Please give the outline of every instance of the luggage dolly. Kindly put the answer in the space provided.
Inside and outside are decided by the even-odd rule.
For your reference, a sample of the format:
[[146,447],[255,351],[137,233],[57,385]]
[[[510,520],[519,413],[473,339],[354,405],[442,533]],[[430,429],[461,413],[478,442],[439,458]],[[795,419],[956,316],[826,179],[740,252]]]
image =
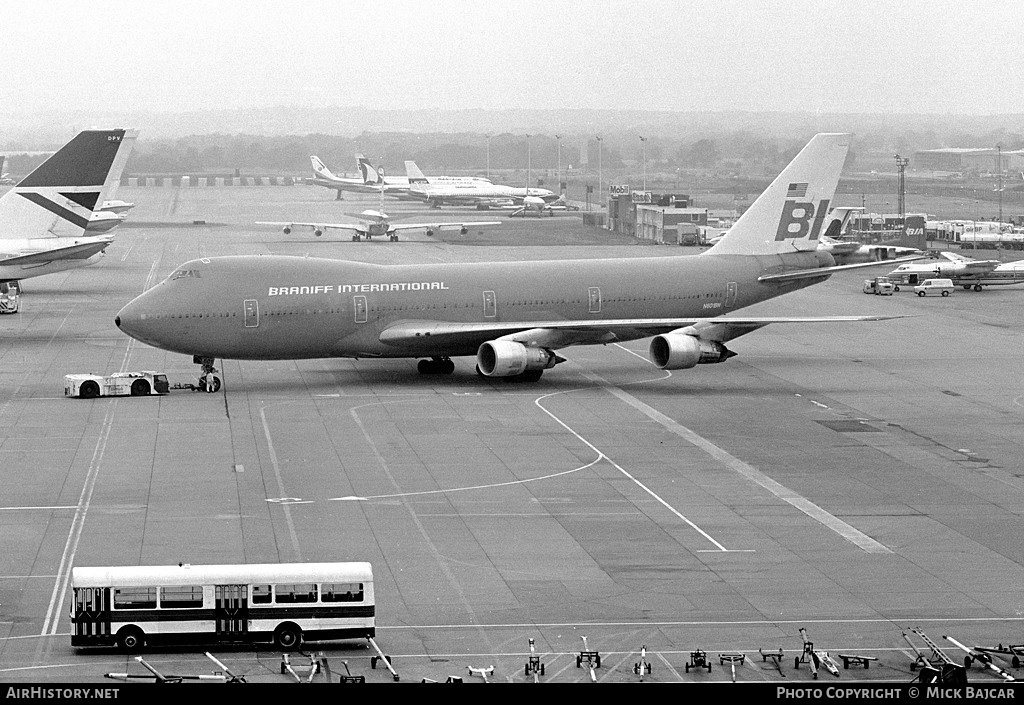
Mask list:
[[[140,680],[147,680],[158,683],[180,683],[185,680],[196,681],[204,681],[227,682],[227,678],[224,674],[204,675],[165,675],[149,664],[139,655],[134,659],[151,673],[147,675],[142,675],[123,673],[106,673],[103,677],[125,681]],[[231,682],[245,682],[241,680],[234,680]]]
[[292,663],[287,653],[283,653],[280,668],[281,674],[290,674],[298,683],[310,683],[316,675],[322,668],[321,660],[322,654],[318,652],[316,655],[309,655],[310,662],[308,666],[299,666]]
[[633,670],[634,673],[639,675],[641,682],[643,679],[643,675],[652,673],[652,665],[646,659],[646,646],[642,645],[641,652],[640,661],[635,664]]
[[532,673],[537,681],[537,675],[544,675],[545,671],[544,664],[540,661],[540,657],[536,654],[535,645],[535,641],[533,638],[529,638],[530,655],[525,666],[525,675],[528,676]]
[[378,654],[378,656],[371,657],[371,669],[376,669],[378,661],[382,662],[391,673],[395,682],[400,681],[399,675],[392,666],[390,657],[386,656],[372,637],[366,637],[367,640]]
[[601,660],[599,652],[595,650],[588,650],[587,636],[581,636],[584,645],[584,649],[580,651],[576,659],[576,667],[580,668],[585,661],[588,665],[591,679],[594,683],[597,680],[595,670],[596,668],[600,668]]
[[968,670],[973,662],[977,661],[996,673],[1002,678],[1007,681],[1016,681],[1015,677],[994,663],[992,658],[988,654],[971,649],[955,639],[951,637],[943,635],[943,638],[949,641],[967,654],[964,658],[964,668]]
[[1010,656],[1011,665],[1015,668],[1021,667],[1021,657],[1024,657],[1024,644],[1010,645],[1004,646],[1000,643],[997,647],[991,647],[973,646],[974,650],[980,653],[990,654],[994,654],[1002,656]]
[[784,657],[783,649],[779,647],[778,652],[766,652],[759,648],[759,652],[762,657],[762,661],[766,663],[768,659],[771,659],[775,667],[781,676],[785,678],[785,674],[782,669],[781,662]]
[[836,654],[843,661],[844,669],[848,669],[851,663],[857,665],[861,665],[866,669],[868,669],[871,661],[878,661],[876,657],[845,654]]
[[812,641],[807,638],[807,634],[805,629],[801,627],[799,631],[803,640],[803,651],[795,660],[794,668],[799,669],[800,663],[805,663],[809,664],[812,674],[813,679],[818,679],[818,667],[823,667],[834,676],[839,677],[839,670],[837,664],[832,660],[827,651],[815,650]]
[[706,668],[709,673],[711,672],[711,665],[708,661],[706,652],[699,649],[690,652],[690,662],[685,664],[685,672],[689,672],[690,668]]
[[916,654],[916,658],[910,667],[913,672],[918,666],[939,669],[944,665],[953,666],[962,669],[962,665],[955,662],[947,655],[922,631],[918,628],[912,628],[911,631],[919,636],[931,650],[931,658],[927,657],[922,651],[918,649],[904,631],[902,634],[903,637],[911,647]]
[[226,678],[226,682],[231,683],[246,683],[244,676],[234,674],[221,662],[209,652],[205,652],[205,655],[215,663],[219,667]]
[[724,663],[729,662],[731,666],[732,676],[732,682],[736,683],[736,674],[735,669],[736,663],[745,664],[745,654],[737,652],[735,653],[719,653],[720,665],[724,665]]
[[493,665],[486,668],[475,668],[471,666],[467,667],[471,675],[476,675],[481,677],[485,683],[490,683],[489,677],[494,673],[494,667]]

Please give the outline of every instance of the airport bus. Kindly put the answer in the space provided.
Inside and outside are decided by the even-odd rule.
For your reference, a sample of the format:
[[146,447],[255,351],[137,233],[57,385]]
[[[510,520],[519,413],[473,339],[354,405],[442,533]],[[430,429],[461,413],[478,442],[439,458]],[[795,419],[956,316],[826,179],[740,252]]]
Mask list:
[[272,642],[282,650],[296,649],[303,640],[371,638],[375,635],[375,605],[371,564],[364,562],[339,562],[331,563],[307,563],[114,567],[73,567],[72,572],[72,647],[118,646],[127,652],[139,651],[144,645],[201,643],[232,644]]

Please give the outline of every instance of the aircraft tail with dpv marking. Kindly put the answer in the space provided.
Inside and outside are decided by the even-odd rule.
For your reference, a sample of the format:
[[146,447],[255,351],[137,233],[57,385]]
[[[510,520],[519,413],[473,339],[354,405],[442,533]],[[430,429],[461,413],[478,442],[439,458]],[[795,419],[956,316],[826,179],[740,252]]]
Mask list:
[[705,255],[732,254],[767,255],[815,250],[832,201],[851,141],[851,135],[846,133],[822,133],[816,135],[737,221],[720,241],[704,253]]
[[29,239],[49,237],[78,237],[83,235],[92,218],[120,180],[121,173],[138,134],[137,130],[114,129],[110,130],[88,130],[81,132],[0,198],[0,239]]

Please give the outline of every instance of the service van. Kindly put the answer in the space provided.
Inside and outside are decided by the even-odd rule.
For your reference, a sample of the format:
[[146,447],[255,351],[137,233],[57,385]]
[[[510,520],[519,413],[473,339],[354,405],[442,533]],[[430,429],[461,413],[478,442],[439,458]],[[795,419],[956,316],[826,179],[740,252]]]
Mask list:
[[915,286],[913,290],[918,296],[923,297],[929,294],[941,294],[941,296],[948,296],[954,289],[954,285],[952,280],[948,278],[940,278],[938,279],[925,279],[922,283]]

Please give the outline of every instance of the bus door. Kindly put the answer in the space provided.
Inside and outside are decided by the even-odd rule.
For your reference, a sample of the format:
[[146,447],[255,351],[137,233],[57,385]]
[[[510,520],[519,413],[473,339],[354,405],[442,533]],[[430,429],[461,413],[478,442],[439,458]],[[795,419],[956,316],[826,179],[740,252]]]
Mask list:
[[111,633],[111,615],[110,588],[76,588],[75,593],[75,635],[84,639],[101,641],[103,637],[108,637]]
[[248,612],[247,585],[215,585],[215,607],[216,635],[219,640],[242,640],[248,632]]

